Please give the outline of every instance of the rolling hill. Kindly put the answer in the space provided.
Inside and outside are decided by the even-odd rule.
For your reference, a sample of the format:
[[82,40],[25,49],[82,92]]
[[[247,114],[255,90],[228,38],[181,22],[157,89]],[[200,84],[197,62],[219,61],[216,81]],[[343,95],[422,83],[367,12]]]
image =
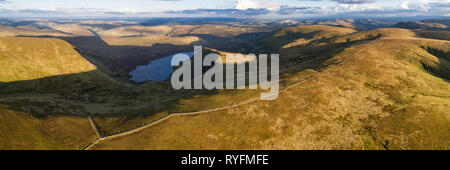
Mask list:
[[[92,74],[85,73],[95,71],[96,67],[90,63],[73,49],[69,43],[58,39],[46,38],[6,37],[0,39],[0,60],[1,68],[0,79],[1,95],[0,100],[2,104],[0,106],[0,128],[2,132],[9,132],[2,134],[0,139],[1,149],[81,149],[87,146],[96,137],[87,117],[84,113],[79,112],[74,104],[64,104],[55,98],[54,92],[68,88],[76,88],[76,81],[82,81],[88,79],[97,81],[101,79],[100,73]],[[38,79],[44,79],[57,76],[71,75],[69,74],[86,74],[86,76],[73,77],[60,80],[31,82],[30,81]],[[51,113],[47,112],[50,107],[58,107]],[[16,94],[21,92],[26,93],[19,96],[9,95],[7,94]],[[18,105],[22,105],[22,111],[19,111]],[[28,112],[36,113],[34,115]],[[44,112],[40,114],[36,112]]]
[[[450,85],[446,76],[449,72],[449,41],[417,38],[412,31],[399,29],[383,29],[370,31],[351,34],[345,39],[358,39],[361,35],[370,35],[374,32],[382,35],[374,40],[358,41],[345,45],[341,51],[333,55],[322,63],[322,68],[316,70],[306,69],[293,74],[284,74],[284,89],[276,101],[257,101],[222,110],[197,114],[177,115],[134,133],[105,139],[97,143],[92,149],[448,149],[449,125]],[[298,56],[283,56],[292,59],[303,59]],[[307,78],[317,74],[313,80]],[[293,83],[305,81],[299,85]],[[299,52],[303,49],[298,47]]]
[[[206,25],[205,28],[216,28],[210,32],[200,31],[220,39],[235,40],[247,44],[244,48],[235,48],[226,52],[276,52],[280,54],[281,90],[278,99],[273,101],[252,100],[261,93],[253,90],[185,90],[177,91],[170,88],[170,82],[148,82],[141,84],[132,84],[112,78],[116,67],[127,71],[142,62],[128,63],[133,61],[142,60],[142,56],[129,57],[129,51],[150,52],[157,48],[108,45],[98,37],[80,37],[66,36],[54,38],[6,37],[0,39],[0,63],[5,66],[1,74],[0,93],[0,130],[7,133],[0,136],[1,146],[6,149],[309,149],[449,149],[450,114],[450,42],[421,34],[415,30],[388,28],[360,31],[350,28],[315,25],[288,27],[271,32],[260,33],[254,36],[236,38],[237,34],[225,31],[220,35],[214,32],[229,28]],[[168,34],[171,27],[162,26],[153,28],[133,27],[116,27],[99,34],[112,37],[141,34],[138,29],[144,29],[145,34]],[[223,49],[214,48],[217,44],[205,43],[209,50],[225,53]],[[173,31],[170,35],[182,33]],[[213,40],[198,36],[207,41]],[[114,30],[125,34],[117,34]],[[179,50],[180,46],[172,46]]]
[[446,29],[449,27],[443,24],[437,23],[433,23],[415,22],[400,22],[393,26],[398,28],[413,29]]
[[2,66],[0,73],[0,82],[7,82],[25,80],[29,80],[53,76],[86,72],[98,69],[75,51],[73,46],[66,42],[59,39],[45,38],[10,37],[2,37],[0,40],[0,56],[1,58],[0,63]]

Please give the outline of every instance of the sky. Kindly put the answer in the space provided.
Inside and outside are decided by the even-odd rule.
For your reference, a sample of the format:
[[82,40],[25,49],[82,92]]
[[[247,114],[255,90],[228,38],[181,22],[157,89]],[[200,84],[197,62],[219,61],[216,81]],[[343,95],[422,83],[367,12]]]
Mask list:
[[450,0],[0,0],[0,17],[6,17],[45,18],[50,17],[73,18],[122,17],[225,17],[248,18],[291,18],[324,17],[399,17],[432,16],[450,17]]

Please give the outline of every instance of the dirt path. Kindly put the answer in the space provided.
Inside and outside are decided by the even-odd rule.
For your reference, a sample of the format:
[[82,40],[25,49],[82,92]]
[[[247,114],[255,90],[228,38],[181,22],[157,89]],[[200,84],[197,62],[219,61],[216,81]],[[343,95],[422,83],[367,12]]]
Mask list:
[[92,117],[93,116],[89,116],[89,118],[88,118],[90,122],[91,125],[95,131],[96,135],[98,139],[102,138],[99,132],[98,127],[94,121]]

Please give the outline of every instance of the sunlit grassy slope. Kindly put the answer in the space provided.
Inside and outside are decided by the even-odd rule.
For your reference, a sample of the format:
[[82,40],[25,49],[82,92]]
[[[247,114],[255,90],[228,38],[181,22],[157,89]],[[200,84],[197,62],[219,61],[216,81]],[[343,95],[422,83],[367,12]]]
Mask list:
[[173,27],[167,26],[122,26],[124,27],[112,28],[114,29],[100,30],[96,32],[101,36],[110,37],[119,37],[130,36],[128,37],[135,36],[156,35],[165,35],[171,32],[172,28]]
[[66,116],[51,116],[44,119],[39,119],[34,117],[29,114],[15,111],[6,108],[2,104],[0,107],[0,131],[2,132],[0,135],[0,149],[12,150],[35,149],[82,149],[95,139],[96,135],[91,126],[87,118]]
[[38,30],[32,27],[14,27],[4,26],[0,25],[0,37],[20,36],[67,36],[67,34],[53,30],[45,29],[40,29]]
[[151,46],[154,44],[161,44],[184,45],[188,45],[194,42],[199,41],[199,37],[189,36],[168,36],[174,29],[170,26],[123,26],[118,28],[103,30],[98,30],[97,33],[105,42],[112,46]]
[[[449,149],[450,127],[450,85],[447,78],[450,66],[448,61],[450,46],[448,41],[416,38],[412,31],[397,29],[383,29],[358,33],[354,36],[376,33],[379,37],[374,40],[361,42],[348,47],[332,57],[326,62],[337,62],[353,55],[352,59],[339,67],[303,84],[280,93],[279,98],[274,101],[262,101],[227,110],[192,116],[176,116],[134,134],[101,142],[95,149]],[[298,81],[313,74],[309,69],[287,76],[286,81]],[[349,36],[344,39],[356,39],[360,38]]]
[[47,77],[60,75],[86,72],[95,70],[97,68],[90,63],[74,50],[72,46],[68,43],[59,39],[45,38],[8,37],[2,37],[0,40],[0,82],[7,82],[25,80],[30,80]]
[[289,48],[297,46],[303,46],[322,43],[327,43],[331,38],[356,32],[356,30],[349,28],[338,27],[334,27],[322,25],[304,25],[306,26],[287,27],[266,35],[254,43],[254,46],[259,47],[259,50],[277,51],[281,48]]
[[174,37],[163,35],[146,35],[148,36],[128,37],[102,37],[102,41],[103,39],[108,45],[115,46],[151,46],[155,44],[161,44],[182,45],[189,45],[200,40],[198,37],[191,36],[181,37]]
[[177,25],[173,26],[173,30],[169,34],[174,36],[189,35],[210,35],[222,37],[228,37],[237,36],[243,34],[253,33],[260,32],[269,32],[270,28],[251,27],[245,26],[234,26],[218,25],[214,25],[207,24],[203,25]]

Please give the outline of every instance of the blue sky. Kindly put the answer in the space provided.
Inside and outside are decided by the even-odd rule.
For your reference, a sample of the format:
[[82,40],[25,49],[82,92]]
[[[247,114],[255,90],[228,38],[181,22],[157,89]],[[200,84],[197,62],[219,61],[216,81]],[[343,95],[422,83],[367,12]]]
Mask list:
[[0,17],[173,17],[177,16],[190,17],[208,16],[227,17],[279,18],[304,17],[349,16],[347,17],[356,16],[368,17],[375,16],[385,17],[400,16],[450,16],[450,0],[0,0]]

